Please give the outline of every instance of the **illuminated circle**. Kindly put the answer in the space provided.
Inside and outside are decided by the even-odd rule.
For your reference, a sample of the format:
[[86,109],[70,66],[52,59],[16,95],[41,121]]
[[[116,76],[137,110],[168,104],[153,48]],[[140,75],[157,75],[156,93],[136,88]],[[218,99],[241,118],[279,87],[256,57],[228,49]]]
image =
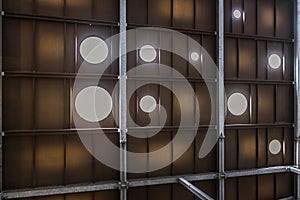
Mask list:
[[269,150],[271,154],[276,155],[281,151],[281,147],[282,147],[280,142],[277,140],[275,139],[271,141],[269,145]]
[[268,63],[270,67],[274,69],[278,69],[281,65],[281,61],[282,63],[280,56],[276,54],[271,54],[268,59]]
[[241,11],[237,9],[233,11],[233,17],[237,19],[240,19],[242,14],[241,15]]
[[154,47],[150,45],[144,45],[140,50],[139,54],[142,60],[146,62],[153,62],[157,56],[157,53]]
[[199,59],[199,54],[197,52],[193,52],[192,54],[191,52],[191,59],[194,61],[198,61]]
[[140,101],[140,107],[142,110],[143,111],[147,113],[150,113],[154,111],[156,107],[156,101],[154,97],[147,95],[148,96],[144,96]]
[[247,99],[243,94],[239,93],[233,93],[228,99],[228,108],[231,113],[236,116],[240,116],[240,115],[244,114],[247,109],[248,105],[248,103]]
[[108,56],[109,50],[107,45],[101,38],[97,37],[87,37],[80,45],[80,53],[83,59],[89,63],[94,64],[98,64],[103,62]]
[[75,106],[76,110],[80,117],[87,121],[92,122],[96,122],[101,121],[106,118],[107,118],[110,113],[112,110],[112,99],[110,94],[104,89],[100,87],[94,86],[90,86],[80,91],[76,98],[75,102]]

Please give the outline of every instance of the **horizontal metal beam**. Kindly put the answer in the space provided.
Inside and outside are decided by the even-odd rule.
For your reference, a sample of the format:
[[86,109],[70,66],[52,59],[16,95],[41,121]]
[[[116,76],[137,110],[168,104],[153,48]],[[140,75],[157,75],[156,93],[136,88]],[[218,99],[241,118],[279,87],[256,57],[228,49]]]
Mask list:
[[[128,187],[130,188],[148,186],[159,185],[172,184],[176,184],[180,178],[182,178],[190,182],[194,182],[207,180],[211,180],[221,178],[233,178],[238,177],[259,175],[268,174],[282,173],[287,172],[300,173],[298,168],[294,166],[279,166],[266,168],[244,170],[228,171],[223,174],[215,173],[209,173],[195,174],[176,176],[162,177],[154,178],[140,179],[128,180]],[[19,190],[3,191],[2,194],[3,199],[12,199],[32,197],[47,196],[69,194],[87,192],[91,192],[107,190],[112,190],[119,189],[119,182],[98,182],[100,183],[81,185],[56,186],[40,188]]]
[[41,188],[34,189],[28,190],[22,190],[6,191],[2,193],[2,198],[5,199],[15,199],[31,197],[37,197],[55,195],[71,194],[75,193],[92,192],[98,191],[109,190],[118,189],[120,183],[116,182],[112,182],[114,183],[102,183],[86,185],[63,186],[57,186]]
[[218,178],[218,173],[208,173],[206,174],[200,174],[188,175],[167,177],[155,178],[144,179],[134,180],[129,180],[128,183],[129,187],[134,187],[151,186],[156,185],[171,184],[178,183],[178,179],[181,178],[183,178],[189,181],[197,181],[210,180]]
[[300,175],[300,169],[295,167],[290,167],[290,171],[293,173],[298,174]]
[[181,185],[182,185],[196,196],[202,200],[213,200],[213,198],[208,195],[204,192],[200,190],[200,189],[196,187],[192,184],[186,180],[182,178],[178,178],[180,179],[178,180]]
[[272,167],[256,169],[242,170],[230,171],[225,173],[225,178],[232,178],[236,177],[251,176],[257,175],[272,174],[279,173],[290,172],[290,170],[291,166],[275,166],[277,167]]

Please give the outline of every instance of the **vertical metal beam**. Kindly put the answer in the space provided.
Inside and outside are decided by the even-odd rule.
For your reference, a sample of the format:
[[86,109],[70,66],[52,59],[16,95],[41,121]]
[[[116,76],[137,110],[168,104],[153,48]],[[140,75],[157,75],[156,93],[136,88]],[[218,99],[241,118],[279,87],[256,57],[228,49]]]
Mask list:
[[217,111],[218,123],[219,138],[218,149],[218,168],[220,176],[219,177],[219,182],[218,199],[220,200],[224,200],[225,196],[224,194],[225,192],[225,181],[224,176],[221,175],[225,173],[224,164],[224,143],[225,135],[224,130],[224,126],[225,110],[224,112],[225,104],[225,93],[223,84],[224,76],[224,0],[219,0],[218,3],[218,61],[219,71],[218,92],[218,113]]
[[126,55],[126,25],[127,27],[126,18],[126,0],[120,0],[120,45],[119,70],[120,76],[119,84],[120,82],[119,101],[119,113],[120,147],[120,200],[127,200],[127,162],[126,153],[127,147],[126,143],[127,137],[126,139],[127,129],[127,112],[126,79],[127,58]]
[[[295,16],[295,38],[295,65],[294,69],[295,81],[295,128],[295,165],[299,167],[300,161],[300,157],[299,150],[300,144],[299,146],[300,138],[300,82],[299,75],[300,44],[300,0],[296,0],[295,11],[296,9]],[[296,187],[296,198],[299,199],[300,197],[300,175],[296,175],[297,182]]]
[[0,191],[2,191],[2,185],[3,175],[2,177],[3,169],[3,164],[2,160],[3,156],[3,148],[2,135],[3,130],[2,123],[2,75],[3,67],[2,62],[3,64],[2,57],[2,45],[3,47],[2,38],[3,31],[2,14],[2,0],[0,0],[0,8],[1,12],[0,19],[0,70],[1,74],[0,79],[0,135],[1,133],[0,140]]
[[214,199],[202,191],[186,180],[182,178],[179,178],[179,183],[182,185],[196,196],[202,200],[212,200]]

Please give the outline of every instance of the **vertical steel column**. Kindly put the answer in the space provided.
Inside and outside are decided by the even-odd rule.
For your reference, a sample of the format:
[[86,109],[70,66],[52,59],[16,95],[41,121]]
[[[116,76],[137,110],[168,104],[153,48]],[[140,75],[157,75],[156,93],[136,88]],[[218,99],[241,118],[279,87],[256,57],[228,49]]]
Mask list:
[[2,123],[3,119],[2,121],[2,72],[3,68],[2,61],[2,45],[3,47],[2,36],[3,32],[2,17],[3,13],[2,8],[2,0],[0,0],[0,8],[1,12],[0,19],[0,70],[1,74],[0,79],[0,135],[1,133],[0,140],[0,191],[2,191],[2,185],[3,175],[2,177],[3,171],[3,164],[2,160],[3,156],[3,148],[2,135],[3,130]]
[[[300,138],[300,85],[299,74],[300,44],[300,0],[296,0],[295,11],[296,9],[295,16],[295,40],[295,64],[294,68],[295,88],[295,136],[295,165],[299,167],[300,165],[300,157],[299,150],[300,144],[299,146]],[[300,200],[300,175],[296,175],[297,182],[296,185],[296,198]]]
[[223,79],[224,81],[224,0],[219,0],[218,3],[218,64],[219,68],[218,85],[218,107],[217,111],[219,137],[218,150],[218,155],[219,153],[218,159],[219,181],[218,199],[220,200],[224,200],[225,196],[224,194],[225,192],[225,178],[224,173],[225,175],[224,158],[224,138],[225,140],[224,125],[225,112],[224,110],[225,106],[224,101],[225,97],[225,93],[223,83],[224,85]]
[[127,27],[126,20],[126,0],[120,0],[120,44],[119,49],[120,53],[119,62],[119,74],[120,72],[119,81],[120,85],[119,98],[119,117],[120,149],[120,200],[127,200],[127,162],[126,153],[127,147],[126,143],[127,125],[127,112],[126,79],[127,58],[126,53],[126,25]]

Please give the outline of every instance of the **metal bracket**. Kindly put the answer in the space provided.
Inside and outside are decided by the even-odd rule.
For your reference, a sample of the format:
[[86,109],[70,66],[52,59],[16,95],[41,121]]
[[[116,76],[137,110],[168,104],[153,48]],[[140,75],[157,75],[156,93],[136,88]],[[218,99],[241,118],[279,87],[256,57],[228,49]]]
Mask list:
[[118,183],[118,188],[119,190],[124,189],[128,189],[129,187],[129,183],[127,181],[123,183],[119,182]]
[[219,173],[218,176],[219,181],[221,179],[226,179],[227,178],[226,173]]

